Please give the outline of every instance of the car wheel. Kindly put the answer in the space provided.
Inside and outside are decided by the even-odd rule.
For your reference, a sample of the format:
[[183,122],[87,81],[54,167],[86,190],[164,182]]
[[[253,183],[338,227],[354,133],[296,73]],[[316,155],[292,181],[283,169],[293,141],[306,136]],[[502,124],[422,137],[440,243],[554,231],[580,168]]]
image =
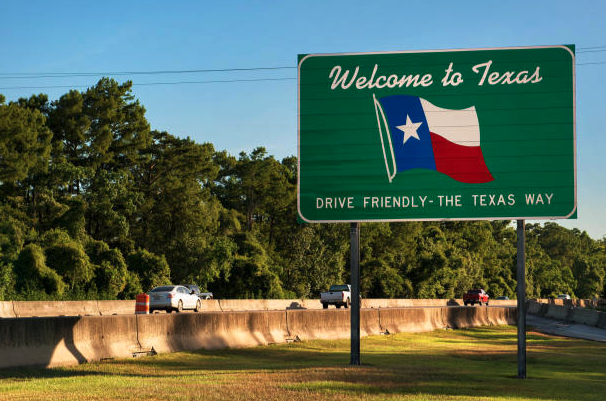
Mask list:
[[466,302],[464,302],[464,306],[467,306],[469,304]]
[[201,301],[199,300],[197,300],[196,305],[195,312],[200,312],[201,310]]
[[349,308],[350,304],[350,300],[349,297],[346,301],[346,303],[344,305],[345,308]]
[[482,301],[479,301],[479,306],[482,306],[483,305]]
[[328,304],[327,303],[323,303],[323,305],[322,303],[323,309],[328,309]]
[[183,310],[183,305],[182,300],[179,300],[177,308],[177,313],[181,313]]
[[341,306],[341,304],[335,304],[336,308],[340,308]]

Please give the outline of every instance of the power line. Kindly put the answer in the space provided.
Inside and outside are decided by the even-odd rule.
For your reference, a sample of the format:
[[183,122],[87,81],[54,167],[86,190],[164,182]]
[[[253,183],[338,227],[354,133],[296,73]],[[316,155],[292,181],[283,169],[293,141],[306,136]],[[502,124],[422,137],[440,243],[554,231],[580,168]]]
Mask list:
[[231,72],[254,71],[263,71],[289,69],[296,69],[296,66],[276,66],[274,67],[262,67],[240,68],[206,69],[180,70],[139,71],[100,72],[68,72],[54,73],[50,72],[38,73],[0,73],[0,78],[46,78],[69,77],[107,76],[136,75],[149,75],[172,74],[202,73],[219,72]]
[[577,66],[590,65],[595,65],[606,64],[606,61],[600,61],[598,62],[590,62],[580,63],[576,63]]
[[[133,83],[133,86],[148,86],[169,85],[192,84],[200,84],[223,83],[248,82],[273,81],[278,81],[295,80],[298,78],[292,77],[283,77],[279,78],[269,78],[247,79],[219,80],[195,81],[162,82],[138,83]],[[44,89],[67,88],[85,88],[90,86],[88,85],[51,85],[49,86],[24,86],[4,87],[0,87],[0,90],[29,89]]]
[[606,45],[602,45],[598,46],[586,47],[581,47],[576,50],[578,50],[582,51],[594,49],[599,49],[606,48]]
[[576,52],[577,54],[580,53],[591,53],[602,52],[606,52],[606,49],[603,49],[599,50],[592,50],[582,51]]

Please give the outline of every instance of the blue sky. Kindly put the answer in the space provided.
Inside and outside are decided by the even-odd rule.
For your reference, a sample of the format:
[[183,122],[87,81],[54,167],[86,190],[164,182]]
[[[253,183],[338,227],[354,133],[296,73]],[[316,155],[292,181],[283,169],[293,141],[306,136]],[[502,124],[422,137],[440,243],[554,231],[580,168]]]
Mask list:
[[[100,76],[36,78],[9,78],[8,74],[103,73],[120,81],[131,79],[134,84],[134,94],[146,108],[152,128],[214,144],[216,149],[225,149],[234,155],[263,145],[278,158],[296,154],[296,60],[299,53],[361,52],[573,44],[577,46],[577,88],[578,220],[560,221],[565,226],[585,230],[595,239],[606,235],[606,163],[603,154],[606,149],[605,63],[606,59],[606,2],[600,1],[458,1],[235,1],[214,2],[200,1],[112,1],[94,2],[72,1],[34,1],[12,2],[0,0],[0,92],[10,101],[36,93],[46,93],[53,101],[72,88],[83,90],[95,84]],[[249,68],[252,67],[289,67],[272,70],[140,75],[109,75],[116,72]],[[175,82],[234,81],[238,82],[145,85],[150,83]]]

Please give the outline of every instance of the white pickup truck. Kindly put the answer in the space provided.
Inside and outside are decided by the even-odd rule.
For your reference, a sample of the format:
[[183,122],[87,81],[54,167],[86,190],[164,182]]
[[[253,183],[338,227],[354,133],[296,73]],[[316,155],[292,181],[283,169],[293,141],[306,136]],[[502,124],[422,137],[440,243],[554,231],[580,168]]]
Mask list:
[[348,284],[344,284],[342,285],[333,285],[330,287],[328,292],[322,292],[320,295],[320,300],[322,304],[324,309],[327,309],[330,304],[335,305],[337,309],[343,306],[347,309],[350,305],[351,299],[351,286]]

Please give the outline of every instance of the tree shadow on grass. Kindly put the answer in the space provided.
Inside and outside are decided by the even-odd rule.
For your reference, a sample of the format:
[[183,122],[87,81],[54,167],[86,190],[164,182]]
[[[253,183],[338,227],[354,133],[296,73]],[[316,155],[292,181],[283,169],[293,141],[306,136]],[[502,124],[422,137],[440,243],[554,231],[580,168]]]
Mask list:
[[103,375],[103,372],[97,372],[86,370],[77,370],[61,368],[26,367],[22,367],[18,368],[4,368],[0,369],[0,380],[8,379],[17,380],[46,379],[87,376],[96,375]]

